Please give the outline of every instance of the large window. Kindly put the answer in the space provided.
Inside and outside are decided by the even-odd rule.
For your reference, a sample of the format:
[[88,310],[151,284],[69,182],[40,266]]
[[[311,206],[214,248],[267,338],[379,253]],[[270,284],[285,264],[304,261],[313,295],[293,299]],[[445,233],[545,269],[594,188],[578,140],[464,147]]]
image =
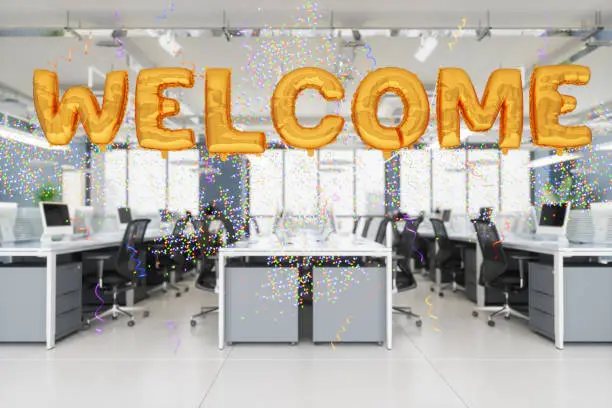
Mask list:
[[284,204],[286,210],[296,215],[315,215],[318,206],[317,185],[317,155],[309,156],[307,151],[301,150],[287,150],[285,153],[285,161],[284,165],[285,173]]
[[400,179],[400,207],[401,211],[412,215],[417,214],[421,211],[429,212],[431,204],[430,200],[431,190],[431,153],[427,150],[420,150],[412,149],[402,151],[400,155],[400,166],[401,170]]
[[481,207],[493,207],[495,214],[499,211],[500,204],[499,173],[499,158],[500,152],[495,149],[470,149],[468,152],[467,173],[468,189],[468,211],[470,214],[477,213]]
[[160,151],[140,149],[128,150],[129,169],[128,174],[129,195],[128,198],[128,204],[134,214],[138,215],[153,214],[157,214],[159,210],[166,207],[166,162],[161,156]]
[[168,164],[168,208],[173,211],[180,211],[189,210],[197,213],[199,208],[199,166],[198,162],[199,158],[199,153],[197,149],[188,150],[169,153]]
[[104,178],[103,182],[98,185],[98,202],[104,205],[106,214],[116,214],[117,208],[127,205],[126,199],[127,179],[126,181],[127,169],[127,150],[107,150],[103,155],[103,160]]
[[319,152],[319,173],[320,191],[319,196],[321,205],[327,205],[336,215],[345,216],[350,216],[354,214],[355,199],[354,194],[355,190],[354,179],[354,152],[351,150],[323,150]]
[[465,150],[455,149],[432,150],[433,196],[433,209],[449,209],[456,214],[466,214],[466,154]]
[[358,215],[373,214],[384,214],[385,210],[385,174],[384,159],[381,151],[375,150],[356,150],[356,165],[355,169],[356,173],[356,209]]
[[283,197],[283,150],[277,149],[269,149],[260,155],[253,155],[249,156],[250,166],[249,176],[250,188],[250,213],[259,216],[270,216],[274,215],[276,211],[281,209]]
[[530,203],[530,172],[528,167],[530,159],[530,152],[525,150],[510,150],[507,155],[501,155],[501,212],[520,212],[528,210]]

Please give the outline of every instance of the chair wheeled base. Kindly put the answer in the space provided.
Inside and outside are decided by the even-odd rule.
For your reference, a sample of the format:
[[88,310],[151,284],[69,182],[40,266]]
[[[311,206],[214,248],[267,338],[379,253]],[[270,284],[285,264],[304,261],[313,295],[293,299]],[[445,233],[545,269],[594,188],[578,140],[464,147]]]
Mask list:
[[497,306],[493,307],[483,307],[474,309],[472,313],[473,317],[478,317],[480,311],[493,311],[488,317],[488,325],[494,328],[495,324],[495,318],[503,315],[506,320],[508,320],[512,317],[516,317],[528,321],[529,317],[512,308],[509,304],[509,293],[504,293],[505,297],[505,301],[503,306],[501,308]]
[[206,315],[219,309],[218,307],[201,307],[201,311],[191,317],[190,325],[194,328],[197,324],[197,320],[195,319],[202,317],[206,317]]
[[125,316],[129,318],[127,325],[131,327],[135,325],[135,321],[133,313],[138,312],[142,312],[144,319],[150,315],[150,311],[146,308],[142,307],[126,306],[123,307],[118,304],[117,300],[117,296],[119,292],[115,287],[113,290],[113,303],[111,308],[86,320],[85,325],[86,329],[90,326],[92,322],[98,320],[102,320],[106,317],[111,316],[112,320],[116,320],[120,315]]
[[409,318],[416,318],[415,323],[417,327],[421,327],[422,323],[421,316],[413,312],[411,308],[409,307],[397,306],[393,306],[392,309],[393,310],[397,312],[405,315]]

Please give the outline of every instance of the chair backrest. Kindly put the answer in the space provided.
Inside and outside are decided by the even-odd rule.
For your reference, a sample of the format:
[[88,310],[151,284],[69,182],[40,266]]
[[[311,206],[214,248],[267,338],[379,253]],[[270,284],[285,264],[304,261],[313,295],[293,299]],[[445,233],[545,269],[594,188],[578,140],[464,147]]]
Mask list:
[[[146,260],[142,257],[140,252],[145,248],[143,244],[147,226],[151,220],[149,219],[137,219],[129,222],[126,227],[123,239],[116,258],[116,269],[118,274],[129,280],[133,280],[139,275],[146,273]],[[138,270],[140,264],[143,270]]]
[[[384,217],[381,222],[378,228],[378,230],[375,239],[376,242],[385,245],[387,244],[386,240],[386,236],[387,226],[394,221],[392,219],[388,217]],[[391,228],[396,230],[396,228],[392,226],[393,227]]]
[[479,284],[484,285],[488,282],[493,281],[507,270],[507,258],[499,235],[496,226],[491,222],[477,221],[473,223],[476,231],[478,242],[482,252],[483,259],[480,276]]
[[444,221],[440,219],[432,218],[430,221],[432,225],[434,232],[438,249],[436,253],[436,261],[438,265],[442,265],[445,262],[452,257],[455,251],[455,246],[450,240],[447,233]]
[[382,217],[373,217],[369,218],[370,222],[366,224],[366,228],[363,233],[363,237],[371,241],[375,241],[378,234],[378,230],[383,219]]
[[375,217],[367,216],[365,217],[364,218],[364,223],[360,236],[366,239],[370,225],[372,222],[374,218]]
[[357,221],[357,226],[356,226],[354,234],[359,237],[363,237],[365,228],[367,222],[367,218],[365,217],[359,217]]
[[181,236],[185,234],[189,220],[187,217],[183,217],[178,220],[177,220],[173,229],[172,235],[177,236]]
[[357,230],[358,229],[361,218],[362,217],[358,217],[354,219],[354,222],[352,232],[354,234],[356,234]]

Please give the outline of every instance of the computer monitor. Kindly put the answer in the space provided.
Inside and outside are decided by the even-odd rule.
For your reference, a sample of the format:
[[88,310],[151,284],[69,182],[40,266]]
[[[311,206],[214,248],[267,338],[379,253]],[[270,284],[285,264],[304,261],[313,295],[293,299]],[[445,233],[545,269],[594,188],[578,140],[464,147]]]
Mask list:
[[132,221],[132,217],[130,208],[128,207],[119,207],[118,210],[118,220],[120,225],[126,225],[130,222]]
[[491,207],[481,207],[479,210],[479,214],[478,219],[485,222],[491,222],[492,220],[493,212],[493,208]]
[[451,218],[451,210],[449,209],[445,209],[442,214],[442,218],[443,222],[449,222]]
[[558,204],[543,204],[541,208],[541,212],[538,226],[537,227],[537,234],[553,235],[564,236],[566,232],[569,212],[569,203],[562,203]]
[[14,203],[0,202],[0,242],[15,242],[15,235],[14,231],[17,217],[18,208],[18,204]]
[[73,235],[74,232],[70,217],[69,205],[62,203],[57,203],[43,202],[39,204],[43,223],[43,234],[46,236],[62,236]]

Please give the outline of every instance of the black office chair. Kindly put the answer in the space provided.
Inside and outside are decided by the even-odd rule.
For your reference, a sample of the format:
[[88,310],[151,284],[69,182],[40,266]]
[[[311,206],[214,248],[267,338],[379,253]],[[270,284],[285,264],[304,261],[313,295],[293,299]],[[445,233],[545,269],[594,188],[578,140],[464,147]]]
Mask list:
[[158,278],[152,282],[161,282],[161,284],[149,291],[149,294],[159,291],[166,293],[169,289],[175,291],[175,296],[180,297],[182,292],[189,292],[189,287],[178,285],[172,282],[171,275],[174,274],[175,279],[182,276],[185,272],[192,269],[195,265],[195,259],[193,252],[195,244],[191,235],[187,233],[187,227],[192,221],[190,217],[183,217],[176,222],[171,236],[162,238],[149,245],[149,252],[154,256],[154,261],[151,268],[152,278]]
[[131,327],[135,325],[134,316],[131,312],[143,312],[143,317],[149,317],[149,310],[141,307],[123,307],[118,304],[118,295],[133,289],[140,283],[141,279],[146,273],[144,256],[146,249],[144,242],[144,238],[147,226],[151,219],[137,219],[129,222],[126,228],[123,239],[115,258],[115,270],[109,273],[104,271],[104,262],[114,257],[111,253],[88,253],[84,254],[83,260],[97,261],[98,271],[97,279],[85,279],[85,283],[92,287],[102,288],[103,292],[109,285],[112,289],[113,304],[111,308],[98,315],[86,320],[86,325],[89,326],[93,320],[99,320],[110,315],[114,321],[122,314],[130,319],[127,324]]
[[[398,293],[405,292],[417,288],[417,283],[410,266],[410,259],[414,250],[413,246],[415,241],[416,234],[412,232],[418,230],[418,223],[414,220],[407,220],[406,228],[400,233],[400,240],[396,256],[398,260],[395,272],[395,287]],[[397,312],[404,314],[409,318],[416,318],[415,323],[417,327],[422,327],[422,321],[420,316],[412,311],[411,307],[403,306],[393,306],[392,309]]]
[[[195,287],[201,290],[214,293],[217,282],[216,265],[214,257],[218,248],[207,229],[208,224],[206,220],[196,220],[194,223],[198,245],[196,250],[197,260],[196,269],[198,272],[198,276],[196,279]],[[203,317],[212,312],[218,310],[218,305],[211,307],[201,307],[199,312],[191,316],[190,325],[194,328],[197,324],[197,318]]]
[[[524,270],[524,261],[530,258],[523,256],[514,257],[518,262],[518,271],[509,269],[505,250],[495,225],[489,222],[478,221],[473,223],[476,230],[479,245],[481,249],[483,258],[480,273],[479,284],[488,287],[497,289],[502,291],[504,295],[504,304],[501,309],[491,314],[488,318],[488,325],[492,327],[495,326],[494,318],[502,314],[507,321],[512,316],[527,320],[527,316],[512,308],[509,303],[509,297],[510,293],[517,293],[525,289],[527,285],[527,277]],[[478,311],[474,310],[472,314],[476,318],[478,315]]]
[[[436,268],[439,268],[442,276],[439,291],[439,297],[445,296],[443,290],[450,286],[455,293],[461,285],[463,288],[465,273],[463,263],[463,246],[457,243],[453,243],[449,238],[443,221],[432,217],[431,221],[434,231],[437,247],[435,259]],[[435,284],[430,289],[433,293],[435,290]],[[442,284],[442,283],[450,279],[450,283]]]

